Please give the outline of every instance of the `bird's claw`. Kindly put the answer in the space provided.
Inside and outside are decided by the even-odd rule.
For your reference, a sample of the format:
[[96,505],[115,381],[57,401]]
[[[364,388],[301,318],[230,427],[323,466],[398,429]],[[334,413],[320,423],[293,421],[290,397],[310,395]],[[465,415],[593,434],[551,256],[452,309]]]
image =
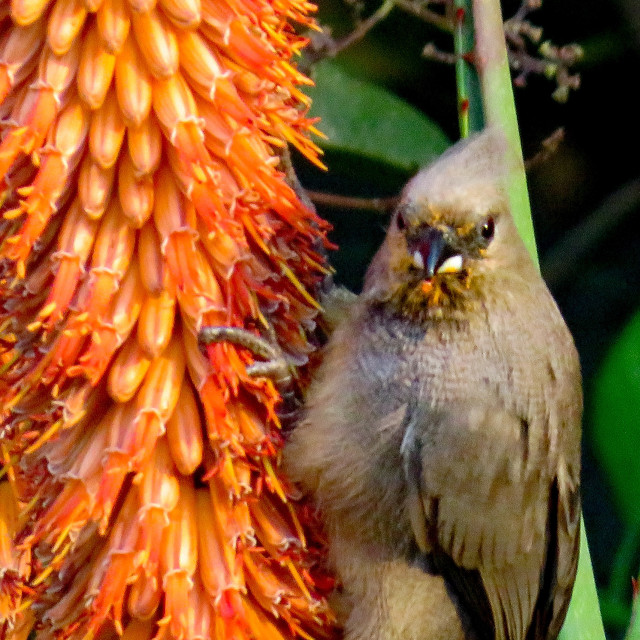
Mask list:
[[246,348],[254,355],[264,360],[247,366],[246,371],[252,377],[265,377],[271,379],[279,386],[288,386],[292,380],[292,374],[290,366],[280,349],[269,341],[242,328],[226,326],[206,326],[201,329],[198,335],[198,340],[201,345],[208,345],[214,343],[228,342]]

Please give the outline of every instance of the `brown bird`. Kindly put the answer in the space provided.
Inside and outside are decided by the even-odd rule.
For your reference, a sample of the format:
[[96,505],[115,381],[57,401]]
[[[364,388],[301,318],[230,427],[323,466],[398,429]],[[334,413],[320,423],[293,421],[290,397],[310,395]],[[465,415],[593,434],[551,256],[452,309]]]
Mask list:
[[564,619],[576,572],[579,542],[581,382],[578,358],[570,333],[515,228],[504,187],[506,145],[499,131],[491,130],[456,145],[434,164],[418,173],[406,186],[385,239],[366,273],[364,288],[330,338],[319,373],[309,392],[304,416],[285,448],[285,469],[312,493],[325,518],[330,544],[330,558],[342,583],[340,609],[344,609],[346,640],[527,640],[556,638]]

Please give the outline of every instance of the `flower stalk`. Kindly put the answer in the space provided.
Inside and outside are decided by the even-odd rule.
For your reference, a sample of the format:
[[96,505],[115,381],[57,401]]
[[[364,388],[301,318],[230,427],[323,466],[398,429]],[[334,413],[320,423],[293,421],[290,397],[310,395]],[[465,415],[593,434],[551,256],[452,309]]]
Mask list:
[[330,636],[335,622],[324,598],[331,585],[317,569],[322,550],[304,509],[292,508],[293,490],[278,470],[280,393],[271,379],[251,374],[256,356],[244,346],[229,342],[199,348],[198,333],[208,325],[235,327],[271,341],[291,361],[302,366],[313,348],[309,338],[318,309],[313,296],[327,270],[322,253],[327,226],[298,196],[287,178],[281,156],[289,143],[320,166],[319,151],[307,136],[315,130],[299,86],[310,83],[291,63],[307,42],[291,27],[294,22],[313,28],[313,5],[303,0],[10,0],[0,13],[0,435],[0,637],[19,640],[33,633],[38,639],[143,638],[281,638]]

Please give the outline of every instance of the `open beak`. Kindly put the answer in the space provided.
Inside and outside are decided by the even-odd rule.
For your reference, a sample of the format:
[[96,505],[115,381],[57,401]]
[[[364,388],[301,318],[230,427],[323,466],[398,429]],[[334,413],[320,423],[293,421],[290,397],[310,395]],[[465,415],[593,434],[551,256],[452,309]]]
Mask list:
[[409,247],[414,265],[419,269],[424,271],[426,279],[432,279],[435,274],[448,273],[455,273],[461,271],[463,266],[463,260],[461,255],[455,252],[447,242],[443,234],[440,230],[425,226],[412,238],[408,240]]

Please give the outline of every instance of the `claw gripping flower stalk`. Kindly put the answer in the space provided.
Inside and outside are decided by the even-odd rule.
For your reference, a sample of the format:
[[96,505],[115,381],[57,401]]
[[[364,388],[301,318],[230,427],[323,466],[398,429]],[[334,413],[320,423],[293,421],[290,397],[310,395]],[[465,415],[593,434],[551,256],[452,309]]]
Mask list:
[[282,172],[280,156],[288,142],[318,164],[317,148],[306,138],[314,123],[306,117],[307,101],[297,86],[309,82],[290,62],[306,42],[291,28],[292,21],[312,26],[312,3],[295,0],[1,0],[0,17],[0,638],[23,640],[33,632],[38,639],[144,638],[269,640],[330,636],[334,621],[323,597],[329,582],[317,567],[320,544],[303,533],[310,516],[298,518],[289,500],[292,490],[276,468],[280,437],[276,408],[280,398],[272,381],[246,373],[255,358],[248,349],[226,342],[199,348],[198,333],[206,325],[230,326],[276,338],[291,361],[303,364],[312,348],[306,338],[318,309],[311,295],[326,271],[319,251],[327,229],[300,200]]

